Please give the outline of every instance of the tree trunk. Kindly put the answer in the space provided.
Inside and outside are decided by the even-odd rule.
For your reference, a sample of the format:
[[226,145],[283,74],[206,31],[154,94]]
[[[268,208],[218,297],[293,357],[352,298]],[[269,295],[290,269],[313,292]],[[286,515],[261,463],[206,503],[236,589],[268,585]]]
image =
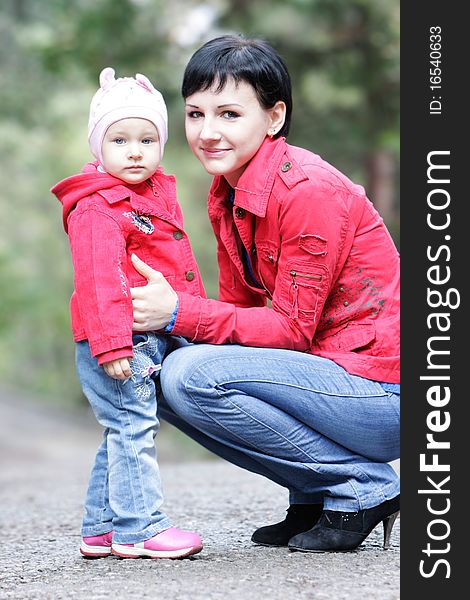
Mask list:
[[370,154],[367,160],[367,175],[368,179],[367,192],[368,196],[386,223],[389,224],[397,220],[397,213],[393,202],[394,180],[394,163],[392,155],[388,152],[383,150],[378,150]]

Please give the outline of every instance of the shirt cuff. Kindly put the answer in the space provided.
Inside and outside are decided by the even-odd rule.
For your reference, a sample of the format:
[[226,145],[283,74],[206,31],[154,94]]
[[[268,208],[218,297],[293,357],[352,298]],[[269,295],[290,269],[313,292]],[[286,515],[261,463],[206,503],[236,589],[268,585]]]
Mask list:
[[172,332],[173,328],[175,324],[178,312],[178,307],[179,303],[178,298],[176,302],[175,308],[171,316],[171,318],[169,322],[165,327],[163,330],[164,332],[168,333]]
[[127,358],[131,359],[133,356],[133,346],[126,347],[117,349],[102,353],[96,356],[99,365],[101,365],[106,362],[107,362],[121,358]]

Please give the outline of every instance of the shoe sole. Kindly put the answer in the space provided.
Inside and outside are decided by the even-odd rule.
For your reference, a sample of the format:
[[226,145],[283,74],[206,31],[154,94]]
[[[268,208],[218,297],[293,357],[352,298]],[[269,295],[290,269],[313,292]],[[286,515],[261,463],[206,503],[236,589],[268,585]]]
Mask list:
[[82,541],[80,548],[80,552],[84,557],[89,558],[101,558],[106,557],[111,555],[111,547],[108,548],[100,546],[91,546]]
[[251,540],[253,544],[265,547],[277,547],[275,548],[287,547],[288,543],[287,541],[285,544],[278,544],[268,543]]
[[114,555],[121,558],[183,558],[198,553],[203,549],[202,545],[182,549],[165,551],[163,550],[154,551],[143,548],[134,548],[117,544],[113,544],[111,552]]
[[330,553],[328,554],[337,553],[348,553],[353,552],[358,550],[358,547],[350,549],[334,549],[330,550],[326,549],[309,549],[298,547],[292,546],[288,546],[288,549],[292,552],[315,553],[319,554],[322,553]]

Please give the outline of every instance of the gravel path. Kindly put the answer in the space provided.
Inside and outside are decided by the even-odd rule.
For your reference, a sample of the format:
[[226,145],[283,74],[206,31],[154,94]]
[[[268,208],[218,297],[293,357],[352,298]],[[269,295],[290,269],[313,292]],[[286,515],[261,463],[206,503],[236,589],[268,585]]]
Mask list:
[[79,553],[81,510],[91,461],[100,439],[100,431],[89,414],[52,410],[18,398],[10,391],[0,388],[0,528],[2,541],[0,547],[0,599],[31,600],[61,599],[94,600],[114,598],[121,600],[147,599],[158,600],[393,600],[399,599],[399,518],[392,533],[392,548],[386,552],[381,549],[382,531],[378,526],[358,551],[351,553],[307,554],[254,546],[250,541],[251,532],[258,526],[282,519],[287,505],[287,492],[275,484],[209,456],[193,444],[171,435],[169,426],[163,427],[158,442],[161,470],[165,493],[165,509],[177,526],[198,531],[204,540],[204,549],[200,554],[185,560],[123,560],[113,557],[96,560],[84,560]]

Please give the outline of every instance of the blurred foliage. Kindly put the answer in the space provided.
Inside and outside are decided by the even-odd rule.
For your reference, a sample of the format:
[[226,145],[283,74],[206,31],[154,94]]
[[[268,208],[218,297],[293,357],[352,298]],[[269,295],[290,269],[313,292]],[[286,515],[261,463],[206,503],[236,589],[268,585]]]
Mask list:
[[90,157],[86,138],[89,102],[98,85],[98,74],[104,66],[114,66],[119,77],[144,72],[164,94],[170,114],[170,139],[165,149],[164,168],[177,176],[179,197],[185,216],[185,223],[201,268],[208,295],[217,297],[217,270],[214,239],[207,219],[205,202],[210,180],[186,146],[183,127],[183,106],[179,91],[184,67],[194,50],[207,40],[228,31],[268,39],[287,61],[293,82],[294,112],[289,143],[311,148],[363,186],[384,217],[398,245],[399,69],[399,0],[209,0],[202,2],[183,0],[2,0],[0,11],[0,147],[3,156],[0,185],[0,376],[3,380],[72,403],[82,401],[74,367],[74,349],[69,324],[68,303],[72,288],[72,272],[67,238],[62,228],[60,205],[48,190],[55,182],[79,170]]

